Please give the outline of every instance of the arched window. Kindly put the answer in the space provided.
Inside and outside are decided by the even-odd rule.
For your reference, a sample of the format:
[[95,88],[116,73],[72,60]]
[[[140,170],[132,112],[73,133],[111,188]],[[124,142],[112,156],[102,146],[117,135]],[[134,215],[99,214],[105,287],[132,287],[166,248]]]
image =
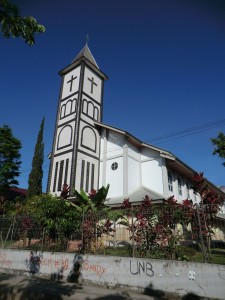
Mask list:
[[96,152],[97,138],[95,131],[90,127],[86,126],[82,129],[81,140],[81,146],[90,150],[94,152]]
[[71,114],[72,110],[72,100],[68,100],[66,104],[66,111],[65,116],[67,116]]
[[99,112],[98,108],[94,105],[92,101],[88,101],[85,99],[83,99],[82,112],[84,114],[92,119],[97,120],[98,122],[99,116]]
[[61,119],[65,117],[66,108],[66,106],[64,103],[61,108],[60,120]]
[[93,120],[94,114],[94,106],[92,102],[90,100],[88,103],[88,113],[87,111],[88,116],[90,116]]
[[72,127],[70,125],[66,125],[68,126],[63,127],[59,133],[58,138],[57,146],[57,150],[70,146],[72,143]]
[[76,101],[77,99],[75,98],[73,99],[69,99],[66,103],[62,105],[61,110],[60,118],[62,119],[75,112],[76,108]]
[[94,118],[97,122],[98,121],[99,115],[99,111],[97,107],[95,107],[94,110]]
[[88,108],[88,104],[86,99],[83,99],[83,103],[82,112],[85,114],[87,114]]

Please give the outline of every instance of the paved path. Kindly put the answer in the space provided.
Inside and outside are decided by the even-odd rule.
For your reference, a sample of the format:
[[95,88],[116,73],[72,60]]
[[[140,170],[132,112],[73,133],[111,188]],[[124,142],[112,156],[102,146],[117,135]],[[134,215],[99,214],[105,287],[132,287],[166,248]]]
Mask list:
[[15,275],[11,274],[1,273],[0,276],[0,300],[71,300],[144,300],[179,299],[177,298],[171,298],[165,297],[163,293],[159,295],[159,292],[153,296],[146,295],[139,293],[123,289],[108,289],[104,287],[100,287],[87,285],[81,285],[70,283],[50,281],[50,280],[39,278],[32,278],[28,276],[20,275]]

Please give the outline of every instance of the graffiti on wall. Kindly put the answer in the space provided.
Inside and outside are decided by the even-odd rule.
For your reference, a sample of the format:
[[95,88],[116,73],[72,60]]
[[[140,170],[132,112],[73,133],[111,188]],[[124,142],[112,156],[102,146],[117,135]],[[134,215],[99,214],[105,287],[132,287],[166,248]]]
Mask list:
[[57,270],[63,268],[64,270],[68,270],[69,266],[69,262],[68,258],[52,259],[51,257],[49,258],[42,258],[40,262],[42,266],[46,266],[48,268],[52,271]]
[[87,260],[89,259],[85,259],[83,262],[82,269],[85,271],[91,272],[96,274],[96,275],[100,277],[106,272],[106,268],[99,264],[92,264]]
[[12,267],[12,260],[11,260],[7,257],[7,253],[4,251],[0,250],[0,265],[1,267],[10,268]]
[[133,262],[133,264],[131,260],[130,261],[130,270],[131,274],[136,275],[140,275],[141,273],[145,273],[147,276],[152,277],[154,276],[154,273],[152,264],[150,262],[142,261],[138,261],[138,260]]
[[50,256],[50,257],[45,258],[44,259],[43,254],[31,251],[28,257],[26,258],[25,262],[26,268],[31,272],[29,273],[35,274],[40,272],[41,267],[45,267],[45,268],[49,269],[50,272],[53,272],[61,270],[68,270],[69,268],[69,259],[67,258],[63,258],[55,259]]

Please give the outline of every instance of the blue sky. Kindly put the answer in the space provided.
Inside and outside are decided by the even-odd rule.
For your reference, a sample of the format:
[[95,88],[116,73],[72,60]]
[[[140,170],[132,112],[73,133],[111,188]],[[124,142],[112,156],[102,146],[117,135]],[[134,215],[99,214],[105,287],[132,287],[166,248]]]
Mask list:
[[[105,84],[103,122],[127,131],[142,140],[169,151],[198,172],[204,172],[205,177],[217,185],[225,185],[225,169],[220,158],[212,155],[213,147],[209,139],[217,136],[218,132],[225,132],[225,1],[210,0],[122,0],[107,1],[97,0],[76,1],[72,0],[35,0],[31,1],[17,0],[13,2],[18,4],[23,15],[31,15],[46,27],[46,32],[36,36],[36,43],[32,48],[19,39],[0,39],[0,91],[0,126],[7,123],[12,129],[14,134],[22,143],[22,156],[21,175],[18,179],[20,188],[27,188],[33,155],[41,120],[45,115],[45,126],[44,135],[45,151],[43,192],[46,188],[49,162],[47,156],[51,151],[60,86],[60,77],[57,73],[70,63],[84,46],[87,32],[90,36],[88,45],[100,68],[110,78]],[[153,138],[185,130],[191,128],[201,128],[188,132],[153,141]]]

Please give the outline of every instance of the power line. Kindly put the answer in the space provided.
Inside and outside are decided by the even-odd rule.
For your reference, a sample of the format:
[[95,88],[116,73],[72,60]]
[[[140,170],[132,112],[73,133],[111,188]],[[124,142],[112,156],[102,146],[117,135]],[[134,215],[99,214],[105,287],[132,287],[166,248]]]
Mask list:
[[185,137],[185,136],[193,134],[198,133],[205,131],[221,126],[225,124],[225,119],[206,123],[196,126],[192,127],[178,131],[166,134],[162,134],[164,135],[154,137],[144,141],[147,142],[153,142],[159,140],[166,139],[171,137],[180,136],[179,138]]

